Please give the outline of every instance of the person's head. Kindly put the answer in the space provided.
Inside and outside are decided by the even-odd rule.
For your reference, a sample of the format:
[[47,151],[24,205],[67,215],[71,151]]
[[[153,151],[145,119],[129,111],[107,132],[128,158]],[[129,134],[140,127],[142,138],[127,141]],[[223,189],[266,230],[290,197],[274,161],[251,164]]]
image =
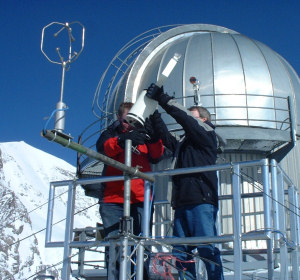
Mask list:
[[194,117],[202,121],[203,122],[207,121],[211,122],[211,115],[209,111],[205,108],[200,106],[193,106],[187,109],[192,113],[192,114]]
[[122,102],[118,108],[117,117],[121,124],[124,130],[128,131],[129,130],[133,128],[127,123],[127,122],[125,118],[130,109],[132,108],[133,104],[134,103],[128,102]]
[[117,113],[118,118],[120,118],[124,119],[126,116],[129,110],[132,108],[133,104],[134,103],[128,102],[122,102],[119,106]]

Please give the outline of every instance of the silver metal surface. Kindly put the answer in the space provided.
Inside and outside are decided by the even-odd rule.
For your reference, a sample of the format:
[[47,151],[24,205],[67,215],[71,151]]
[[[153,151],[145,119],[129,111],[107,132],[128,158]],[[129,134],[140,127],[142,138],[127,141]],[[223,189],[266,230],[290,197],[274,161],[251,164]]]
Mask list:
[[[197,77],[200,85],[199,90],[202,106],[207,107],[213,116],[213,121],[217,128],[224,128],[222,136],[238,138],[240,126],[248,128],[240,139],[245,145],[235,145],[236,141],[229,138],[229,143],[234,148],[228,150],[254,151],[270,151],[282,145],[295,139],[295,133],[300,134],[299,122],[300,118],[300,81],[298,75],[284,58],[264,44],[232,30],[218,26],[202,24],[191,24],[176,27],[163,32],[143,46],[142,50],[131,63],[113,89],[110,82],[108,90],[106,90],[100,120],[106,119],[106,126],[113,118],[110,112],[115,112],[118,105],[122,100],[135,102],[141,91],[158,80],[164,68],[175,52],[182,54],[182,57],[164,85],[164,89],[179,102],[187,107],[194,105],[194,88],[190,81],[190,77]],[[162,114],[163,118],[170,130],[177,130],[181,128],[168,114]],[[273,141],[259,138],[251,139],[255,133],[254,128],[264,129],[264,134],[271,136]],[[291,116],[289,111],[288,98],[293,101]],[[96,91],[95,98],[99,98],[100,93]],[[234,133],[228,133],[227,128],[231,132],[234,127]],[[294,129],[290,128],[294,123]],[[272,132],[276,132],[275,137]]]
[[[65,23],[53,22],[49,24],[42,29],[41,46],[41,51],[48,61],[52,63],[61,65],[62,67],[61,89],[60,92],[60,99],[56,106],[55,123],[55,130],[62,132],[64,131],[65,123],[65,115],[66,105],[63,101],[65,75],[65,73],[70,67],[71,63],[78,59],[79,56],[83,50],[84,46],[85,30],[84,26],[80,22],[77,21],[69,23],[67,22]],[[51,58],[51,54],[50,56],[45,49],[45,35],[48,30],[48,34],[52,31],[50,29],[55,27],[60,29],[53,34],[56,39],[59,34],[66,30],[69,47],[61,52],[60,48],[58,47],[55,48],[57,53],[57,59]],[[79,51],[72,50],[72,44],[74,43],[75,39],[72,33],[71,25],[79,25],[81,29],[81,46]],[[65,55],[67,55],[67,59],[65,61]]]
[[[262,167],[262,178],[264,195],[263,199],[264,203],[264,223],[265,229],[269,230],[268,229],[272,228],[271,213],[271,197],[270,192],[271,186],[269,178],[269,168],[268,164],[269,164],[267,159],[265,159],[263,164]],[[274,269],[274,258],[272,250],[272,244],[273,240],[267,240],[267,257],[268,275],[268,279],[273,279]],[[270,239],[271,237],[271,233],[269,233]]]
[[68,192],[67,209],[65,227],[64,251],[63,258],[63,265],[61,275],[62,275],[62,279],[68,279],[70,278],[71,268],[71,253],[72,249],[69,245],[72,239],[73,233],[74,216],[75,206],[75,201],[76,187],[72,182],[68,187]]
[[[276,129],[280,129],[283,120],[288,119],[287,104],[281,98],[292,96],[295,100],[296,94],[290,75],[286,70],[286,63],[279,55],[263,44],[236,32],[219,29],[217,32],[212,26],[210,30],[204,29],[202,25],[187,25],[172,29],[155,38],[143,51],[136,60],[131,69],[127,79],[124,98],[134,102],[140,91],[154,81],[155,82],[166,62],[175,51],[183,53],[184,59],[170,76],[164,87],[169,94],[175,93],[175,97],[184,105],[188,107],[193,105],[193,88],[188,81],[191,76],[197,76],[201,84],[200,90],[203,106],[210,108],[211,113],[215,114],[216,126],[233,125],[256,126]],[[297,74],[293,73],[295,82],[299,81]]]
[[[131,190],[131,177],[130,175],[125,173],[124,188],[124,205],[123,203],[124,210],[123,214],[125,218],[130,216],[130,210]],[[125,142],[125,165],[129,167],[131,167],[132,153],[132,140],[128,139]]]
[[45,237],[45,247],[47,247],[48,243],[52,242],[51,241],[52,234],[53,216],[54,201],[55,193],[55,187],[50,182],[49,193],[49,198],[47,216],[46,230]]
[[232,182],[233,194],[233,198],[234,228],[233,233],[234,231],[234,272],[235,270],[234,276],[234,280],[238,280],[242,278],[242,268],[240,265],[242,262],[242,246],[241,237],[242,233],[241,218],[241,191],[240,186],[241,182],[240,173],[240,167],[238,164],[233,166],[232,173]]
[[291,211],[290,212],[290,220],[291,234],[291,238],[294,242],[295,243],[295,247],[291,255],[292,259],[292,278],[295,279],[299,279],[299,255],[297,245],[299,244],[298,241],[298,234],[299,230],[297,227],[297,220],[300,217],[296,215],[296,211],[295,204],[296,206],[296,201],[298,198],[298,194],[296,190],[294,185],[290,185],[288,189],[288,193],[290,204]]
[[[157,80],[167,63],[175,52],[181,53],[182,57],[164,85],[164,90],[187,108],[194,104],[195,89],[190,82],[190,77],[196,77],[199,82],[199,91],[202,105],[208,108],[217,127],[216,130],[229,139],[226,153],[220,156],[230,159],[222,165],[212,166],[212,170],[221,169],[229,163],[243,161],[245,157],[249,158],[253,155],[263,159],[267,153],[295,139],[295,131],[299,134],[300,130],[299,122],[300,118],[300,83],[298,75],[287,61],[274,51],[264,44],[232,30],[212,25],[193,24],[176,27],[160,33],[156,33],[147,43],[141,45],[141,50],[137,47],[126,56],[121,58],[129,44],[115,56],[112,62],[120,61],[117,67],[112,64],[108,67],[114,68],[114,74],[110,76],[107,71],[103,74],[95,95],[94,102],[100,112],[94,112],[100,122],[100,128],[104,129],[114,118],[114,114],[120,102],[125,101],[135,101],[141,91]],[[242,207],[249,207],[242,218],[243,229],[247,232],[257,229],[264,229],[264,235],[271,239],[263,244],[268,250],[268,272],[270,278],[274,273],[273,259],[271,255],[273,234],[270,229],[276,227],[273,223],[271,207],[275,204],[270,201],[270,187],[272,183],[268,177],[268,167],[265,161],[262,169],[257,170],[253,180],[258,182],[257,186],[252,187],[250,183],[242,181],[243,188],[255,191],[255,187],[265,187],[264,204],[261,198],[247,199],[242,202]],[[284,162],[284,168],[299,184],[299,144],[289,153]],[[281,215],[286,215],[285,197],[278,192],[278,209],[279,217],[274,218],[280,221],[279,231],[284,232],[289,226],[287,221],[280,219]],[[162,178],[168,175],[175,175],[177,171],[191,173],[197,169],[164,171],[158,163],[157,172],[149,174]],[[290,256],[285,243],[280,248],[280,261],[284,270],[289,264],[290,260],[284,256]],[[170,130],[182,129],[171,117],[164,113],[162,115]],[[232,220],[228,219],[224,216],[224,224],[223,233],[231,233]],[[231,215],[232,204],[225,202],[219,210]],[[227,181],[227,173],[224,173],[224,180],[223,189],[226,182],[228,193],[223,194],[230,194],[231,182]],[[109,78],[107,88],[103,87],[105,78]],[[261,243],[252,243],[256,247]],[[103,97],[103,104],[98,104]],[[231,234],[231,241],[235,238]],[[245,246],[252,245],[245,242]],[[241,169],[246,166],[240,165]]]
[[[228,164],[198,168],[198,172],[202,172],[208,169],[213,170],[217,168],[221,171],[229,170],[234,171],[233,176],[236,176],[232,190],[235,202],[234,213],[224,213],[224,219],[228,218],[228,214],[237,222],[231,233],[225,233],[223,228],[221,236],[211,237],[181,238],[155,238],[155,240],[151,238],[145,240],[144,245],[167,244],[186,244],[209,243],[230,243],[237,239],[239,244],[243,241],[265,240],[267,245],[263,248],[269,253],[268,268],[268,279],[272,279],[273,272],[275,275],[271,253],[278,254],[275,238],[275,234],[279,232],[283,234],[290,232],[291,243],[298,243],[299,230],[297,226],[295,207],[289,209],[283,205],[298,205],[295,195],[297,193],[293,190],[289,191],[290,195],[285,199],[283,193],[278,193],[278,197],[282,200],[277,201],[279,212],[271,211],[271,195],[270,191],[279,184],[273,184],[273,181],[269,181],[268,160],[256,160],[254,161],[232,162]],[[264,225],[253,230],[246,229],[244,224],[241,232],[240,222],[242,213],[245,209],[239,205],[243,198],[247,193],[241,194],[241,191],[246,182],[239,177],[243,171],[249,167],[257,167],[260,166],[259,172],[261,177],[263,190],[262,194],[264,201],[262,210]],[[71,262],[70,253],[72,248],[108,246],[108,241],[71,241],[71,234],[73,230],[74,202],[75,186],[79,184],[78,180],[71,181],[64,181],[69,187],[66,218],[65,237],[64,244],[65,250],[65,254],[63,271],[65,279],[70,279],[69,269]],[[242,266],[242,276],[245,271],[241,262],[241,245],[239,249],[232,247],[237,255],[235,259],[238,263],[234,264],[237,268],[235,278],[239,280],[240,270]],[[280,263],[286,263],[298,267],[296,259],[298,253],[292,250],[281,255],[293,256],[291,260],[288,258],[280,259]],[[282,181],[289,185],[293,185],[289,178],[284,173],[273,160],[272,163],[272,172],[279,172]],[[172,175],[181,174],[186,174],[187,169],[191,172],[197,171],[194,168],[189,168],[185,169],[172,170]],[[284,228],[283,216],[290,215],[290,219],[293,219],[291,226],[287,223]],[[116,240],[116,246],[120,246],[124,250],[124,240],[121,239]],[[51,182],[52,187],[62,186],[63,182]],[[157,176],[167,176],[169,172],[155,172]],[[61,247],[60,242],[52,242],[51,247]],[[280,219],[280,229],[276,228],[274,221]],[[135,244],[137,240],[127,240],[129,246]],[[49,192],[50,198],[55,196],[53,190]],[[89,183],[93,183],[99,179],[90,179]],[[127,279],[122,267],[123,279]],[[52,223],[47,223],[47,227],[52,225]],[[220,211],[224,211],[221,206]],[[48,228],[47,232],[52,232]],[[280,265],[280,268],[284,269],[284,267]],[[296,275],[295,270],[292,274]],[[279,185],[283,185],[280,181]],[[241,211],[237,211],[240,207]]]
[[[128,258],[128,236],[124,235],[122,238],[122,245],[120,249],[120,280],[124,280],[128,279],[127,272],[129,259]],[[124,193],[123,214],[123,218],[129,218],[130,216],[130,211],[131,189],[131,178],[129,174],[123,174],[125,175],[124,186]],[[132,145],[132,141],[128,139],[125,142],[125,165],[129,167],[131,167],[132,154],[131,155]],[[128,234],[128,232],[125,233]]]

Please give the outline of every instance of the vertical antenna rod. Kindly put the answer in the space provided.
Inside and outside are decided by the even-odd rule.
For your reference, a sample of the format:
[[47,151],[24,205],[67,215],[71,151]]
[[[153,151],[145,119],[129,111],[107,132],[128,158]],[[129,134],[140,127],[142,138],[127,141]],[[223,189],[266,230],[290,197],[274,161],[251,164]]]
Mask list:
[[[55,131],[62,133],[64,132],[65,124],[65,111],[67,108],[66,104],[63,101],[64,88],[65,74],[66,70],[69,70],[70,64],[76,60],[79,56],[83,50],[84,45],[85,28],[80,22],[76,21],[71,23],[66,22],[66,23],[53,22],[49,24],[42,29],[41,47],[41,51],[48,61],[52,63],[62,65],[62,73],[61,86],[60,97],[59,101],[56,105],[55,122]],[[58,37],[63,30],[67,30],[69,44],[68,55],[68,59],[64,60],[59,47],[56,47],[56,51],[58,55],[59,60],[57,61],[49,58],[49,57],[44,50],[44,42],[45,32],[51,25],[59,25],[60,28],[57,32],[53,34],[54,38],[58,38]],[[70,26],[73,24],[79,24],[82,29],[82,35],[81,48],[79,52],[73,51],[72,53],[72,43],[75,42],[75,38],[72,33],[72,29]]]

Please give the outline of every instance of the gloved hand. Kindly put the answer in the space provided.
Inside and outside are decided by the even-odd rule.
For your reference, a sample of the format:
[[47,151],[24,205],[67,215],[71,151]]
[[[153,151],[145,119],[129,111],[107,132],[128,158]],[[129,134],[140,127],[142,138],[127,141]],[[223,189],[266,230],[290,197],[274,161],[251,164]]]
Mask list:
[[159,140],[159,136],[155,132],[152,122],[149,118],[146,118],[145,120],[144,127],[146,132],[149,137],[149,139],[145,142],[150,143],[154,143],[158,141]]
[[154,100],[158,101],[159,105],[163,106],[167,104],[169,100],[173,98],[174,97],[170,97],[168,94],[164,93],[163,85],[162,87],[158,87],[156,84],[152,83],[148,88],[146,94],[147,97]]
[[163,121],[161,117],[161,114],[157,111],[159,110],[155,110],[153,114],[149,117],[151,121],[154,128],[155,129],[160,126]]
[[151,99],[158,101],[159,101],[161,95],[164,94],[163,87],[159,87],[154,83],[152,83],[148,88],[146,94],[146,96],[150,98]]
[[118,138],[118,145],[122,148],[126,147],[125,146],[125,140],[129,139],[132,140],[132,145],[135,146],[142,145],[144,144],[147,137],[146,133],[142,133],[138,130],[133,130],[131,131],[126,133],[122,133]]

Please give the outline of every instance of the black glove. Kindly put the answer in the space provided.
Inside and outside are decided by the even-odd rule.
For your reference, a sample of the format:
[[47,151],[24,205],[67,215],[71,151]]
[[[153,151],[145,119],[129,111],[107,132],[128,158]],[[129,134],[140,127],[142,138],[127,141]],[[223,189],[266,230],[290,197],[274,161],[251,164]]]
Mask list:
[[146,94],[146,96],[150,98],[151,99],[158,101],[159,101],[161,95],[164,94],[163,87],[159,87],[154,83],[152,83],[148,88]]
[[150,143],[154,143],[158,141],[159,140],[159,136],[155,132],[152,122],[149,118],[146,118],[144,125],[145,130],[146,132],[149,137],[149,139],[145,142]]
[[[142,133],[138,130],[132,130],[132,131],[125,133],[120,134],[120,135],[118,138],[118,145],[122,148],[126,147],[125,146],[125,140],[129,139],[132,140],[132,145],[135,146],[142,145],[144,144],[147,137],[146,133]],[[145,131],[144,129],[143,131]]]
[[154,100],[158,101],[158,103],[162,106],[163,106],[168,103],[169,100],[173,98],[172,96],[171,98],[168,94],[164,93],[163,85],[162,87],[158,87],[156,84],[152,83],[148,88],[146,94],[147,97]]
[[157,111],[159,110],[155,110],[153,114],[149,117],[151,121],[154,128],[155,129],[161,125],[163,121],[161,117],[161,114]]

